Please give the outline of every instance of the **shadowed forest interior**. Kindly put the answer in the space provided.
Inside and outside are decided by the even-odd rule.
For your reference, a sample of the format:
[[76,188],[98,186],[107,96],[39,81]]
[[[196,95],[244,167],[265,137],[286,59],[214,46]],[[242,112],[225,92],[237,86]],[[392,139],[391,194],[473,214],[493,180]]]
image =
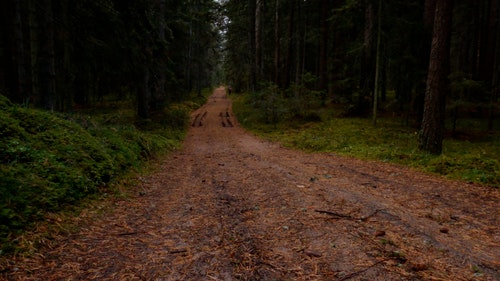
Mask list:
[[[427,143],[440,142],[445,129],[441,124],[446,119],[452,124],[445,128],[458,135],[461,119],[482,119],[480,129],[486,131],[495,129],[498,112],[499,50],[498,1],[396,1],[349,0],[345,1],[312,0],[304,1],[211,1],[207,0],[175,1],[168,0],[116,1],[111,0],[74,2],[66,1],[2,1],[2,23],[0,47],[0,91],[13,102],[27,106],[62,112],[73,112],[79,108],[95,106],[106,101],[132,101],[138,116],[144,118],[172,103],[181,100],[193,91],[199,94],[203,88],[224,83],[232,86],[235,92],[261,92],[260,100],[279,99],[294,103],[299,116],[303,107],[343,105],[344,116],[371,116],[376,123],[377,112],[403,119],[408,126],[420,127],[425,120],[423,133],[436,139],[422,140],[421,147],[439,154],[440,148]],[[426,92],[429,97],[428,118],[424,118]],[[274,112],[268,121],[275,122],[281,117],[279,112]]]

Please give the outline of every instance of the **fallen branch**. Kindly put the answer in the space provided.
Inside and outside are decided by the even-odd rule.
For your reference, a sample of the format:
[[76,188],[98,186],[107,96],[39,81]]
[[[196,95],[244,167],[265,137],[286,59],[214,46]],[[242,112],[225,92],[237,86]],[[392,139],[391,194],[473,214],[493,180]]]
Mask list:
[[336,217],[340,218],[353,219],[354,219],[353,217],[349,215],[341,214],[335,212],[323,210],[313,210],[316,212],[325,214]]
[[342,214],[330,211],[322,210],[313,210],[316,212],[325,214],[339,218],[353,220],[358,220],[365,221],[376,214],[381,211],[383,211],[383,209],[377,209],[371,214],[365,217],[359,217],[359,218],[351,216],[351,215]]
[[118,236],[125,236],[138,234],[138,232],[127,232],[123,233],[119,233]]
[[174,254],[185,253],[187,252],[187,249],[173,249],[169,251],[170,254]]
[[363,269],[349,274],[338,280],[340,281],[344,281],[350,279],[359,275],[365,272],[381,263],[385,262],[392,259],[389,258],[387,259],[385,259],[378,261],[371,265]]

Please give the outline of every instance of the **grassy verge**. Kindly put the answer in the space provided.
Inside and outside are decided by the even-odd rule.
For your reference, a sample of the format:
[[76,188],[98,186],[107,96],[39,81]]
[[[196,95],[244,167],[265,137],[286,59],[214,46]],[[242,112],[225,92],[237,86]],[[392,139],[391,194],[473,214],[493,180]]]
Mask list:
[[68,212],[90,198],[99,198],[116,193],[115,183],[123,179],[132,170],[140,170],[146,162],[160,155],[178,148],[185,136],[188,120],[188,113],[204,103],[205,99],[198,97],[188,102],[173,105],[148,120],[136,120],[134,111],[125,105],[115,104],[71,114],[60,114],[20,107],[12,104],[4,97],[0,95],[0,251],[0,255],[15,252],[19,247],[19,237],[38,222],[46,220],[50,222],[52,217],[61,211]]
[[288,118],[283,118],[275,124],[266,124],[261,117],[262,113],[252,107],[249,95],[240,95],[233,98],[233,108],[238,119],[241,124],[258,135],[267,139],[279,142],[284,146],[312,152],[332,152],[342,155],[364,159],[376,160],[401,164],[411,166],[423,171],[444,175],[449,178],[489,185],[495,187],[500,187],[500,136],[498,132],[487,134],[477,131],[468,131],[469,137],[465,140],[447,138],[444,142],[444,151],[439,157],[418,150],[418,132],[414,129],[402,125],[403,121],[393,118],[380,118],[377,127],[372,126],[371,120],[359,118],[338,118],[333,109],[321,109],[314,112],[321,118],[312,122]]

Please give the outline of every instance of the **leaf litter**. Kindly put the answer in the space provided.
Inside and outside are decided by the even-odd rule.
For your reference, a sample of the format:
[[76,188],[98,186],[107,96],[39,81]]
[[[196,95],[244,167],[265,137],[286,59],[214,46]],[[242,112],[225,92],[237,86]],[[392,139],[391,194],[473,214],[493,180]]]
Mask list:
[[386,163],[364,161],[327,154],[309,154],[284,148],[277,144],[260,140],[242,129],[232,115],[231,103],[222,88],[218,88],[202,108],[193,113],[192,124],[183,148],[162,161],[159,171],[141,180],[133,196],[123,199],[114,198],[102,211],[88,212],[74,219],[79,228],[46,237],[30,255],[20,255],[0,262],[2,280],[500,280],[500,217],[498,209],[500,196],[498,189],[448,180]]

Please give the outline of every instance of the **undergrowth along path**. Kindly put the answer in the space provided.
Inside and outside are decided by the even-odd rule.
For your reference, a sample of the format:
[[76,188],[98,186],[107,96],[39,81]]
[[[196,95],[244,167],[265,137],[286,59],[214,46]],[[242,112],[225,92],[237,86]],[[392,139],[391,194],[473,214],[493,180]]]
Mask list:
[[231,104],[223,88],[218,88],[208,100],[207,104],[192,114],[191,126],[182,149],[165,158],[160,172],[143,179],[134,197],[116,202],[112,212],[102,215],[72,234],[59,237],[37,255],[12,260],[0,275],[6,280],[500,280],[500,239],[499,190],[482,186],[447,180],[390,164],[357,160],[329,154],[309,154],[283,148],[278,144],[260,140],[242,129],[233,116]]

